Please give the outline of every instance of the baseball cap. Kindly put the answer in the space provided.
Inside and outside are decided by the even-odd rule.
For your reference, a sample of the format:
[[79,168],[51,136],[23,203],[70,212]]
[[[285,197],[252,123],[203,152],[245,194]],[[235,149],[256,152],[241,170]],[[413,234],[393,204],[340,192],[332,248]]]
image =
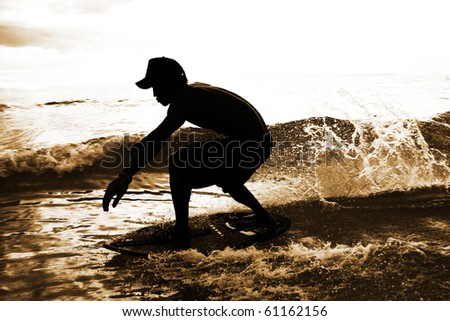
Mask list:
[[187,79],[185,73],[183,69],[179,63],[173,59],[164,57],[157,57],[149,60],[147,69],[145,77],[141,80],[135,83],[140,89],[148,89],[152,87],[156,81],[162,81],[172,79],[178,79],[183,82],[187,84]]

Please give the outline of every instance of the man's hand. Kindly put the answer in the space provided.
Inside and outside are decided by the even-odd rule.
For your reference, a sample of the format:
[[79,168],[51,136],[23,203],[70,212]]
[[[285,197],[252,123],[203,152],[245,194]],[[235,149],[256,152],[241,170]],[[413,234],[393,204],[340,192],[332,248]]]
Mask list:
[[109,209],[109,205],[113,197],[116,196],[112,205],[114,209],[118,204],[121,199],[126,192],[128,188],[129,182],[131,184],[132,178],[121,173],[117,178],[110,183],[107,188],[103,198],[103,210],[108,213]]

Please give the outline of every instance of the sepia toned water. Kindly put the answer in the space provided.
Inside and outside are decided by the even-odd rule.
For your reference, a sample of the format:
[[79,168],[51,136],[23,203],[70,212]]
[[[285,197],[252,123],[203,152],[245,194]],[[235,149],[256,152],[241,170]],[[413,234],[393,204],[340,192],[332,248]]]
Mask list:
[[[40,92],[35,95],[3,90],[0,115],[1,132],[0,171],[0,299],[5,300],[449,300],[450,284],[448,273],[450,262],[450,141],[450,79],[444,76],[411,76],[374,75],[370,76],[319,77],[243,80],[227,86],[252,102],[269,124],[276,143],[271,159],[255,175],[247,185],[267,209],[290,217],[293,226],[277,239],[241,250],[230,249],[204,254],[189,250],[150,255],[147,260],[118,255],[101,247],[101,243],[121,234],[161,221],[174,219],[166,168],[149,168],[138,174],[119,206],[106,214],[100,209],[103,190],[120,169],[103,168],[112,150],[123,151],[126,144],[134,142],[154,128],[164,116],[165,109],[133,93],[106,93],[81,97],[71,93]],[[191,215],[206,215],[214,213],[245,210],[217,187],[194,190],[191,201]],[[174,136],[175,142],[193,134],[208,138],[209,133],[187,126]]]

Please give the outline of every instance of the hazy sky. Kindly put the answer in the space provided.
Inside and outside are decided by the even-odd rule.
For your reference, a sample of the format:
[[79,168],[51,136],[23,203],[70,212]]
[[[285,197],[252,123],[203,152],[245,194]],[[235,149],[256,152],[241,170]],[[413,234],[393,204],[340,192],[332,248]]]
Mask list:
[[345,73],[439,73],[450,74],[450,43],[447,38],[450,27],[448,1],[425,0],[421,1],[381,0],[277,0],[267,1],[236,0],[216,1],[182,0],[176,1],[164,0],[0,0],[0,88],[16,87],[35,88],[51,85],[74,86],[126,86],[144,76],[147,60],[151,57],[164,55],[176,59],[184,66],[190,80],[214,81],[222,78]]

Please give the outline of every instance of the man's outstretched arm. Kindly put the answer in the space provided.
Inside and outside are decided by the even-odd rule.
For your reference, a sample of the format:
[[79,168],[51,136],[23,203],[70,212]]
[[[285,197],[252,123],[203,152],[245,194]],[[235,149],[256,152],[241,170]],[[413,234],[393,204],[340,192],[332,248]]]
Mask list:
[[112,181],[108,186],[104,195],[102,205],[105,212],[109,211],[109,204],[115,195],[115,198],[112,206],[116,207],[123,196],[126,192],[132,180],[132,176],[138,172],[149,161],[153,160],[155,156],[159,153],[163,141],[167,140],[174,131],[181,127],[185,120],[182,116],[171,113],[169,108],[168,115],[158,127],[143,139],[138,144],[134,145],[136,149],[131,159],[129,168],[124,169],[115,180]]

